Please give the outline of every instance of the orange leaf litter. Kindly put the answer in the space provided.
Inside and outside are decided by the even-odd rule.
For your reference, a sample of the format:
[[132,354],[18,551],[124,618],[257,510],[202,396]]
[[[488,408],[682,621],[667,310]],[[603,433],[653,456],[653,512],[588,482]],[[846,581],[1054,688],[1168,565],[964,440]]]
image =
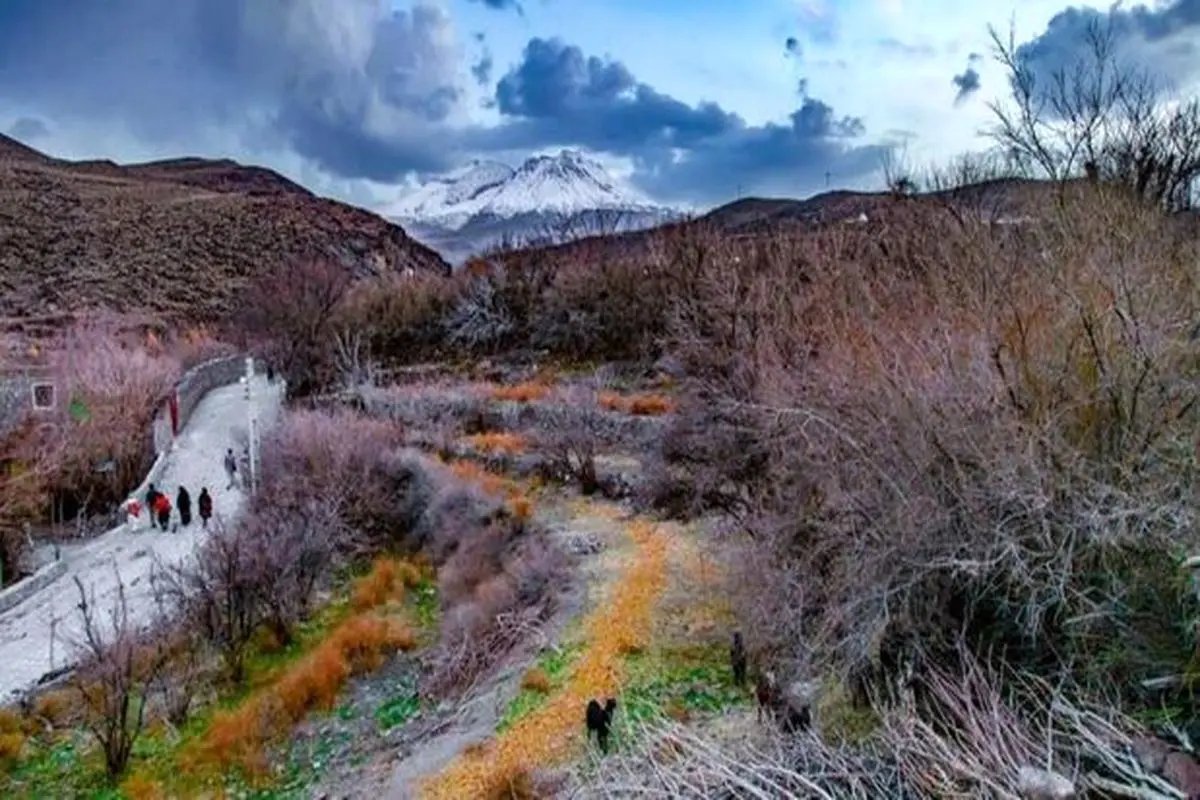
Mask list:
[[585,649],[565,686],[534,711],[519,720],[479,752],[462,755],[422,787],[423,798],[457,800],[490,796],[527,769],[564,761],[580,743],[585,732],[584,711],[590,699],[617,695],[624,678],[624,656],[649,644],[654,608],[666,585],[667,540],[655,526],[645,523],[630,525],[630,535],[637,547],[634,558],[610,593],[611,600],[587,619]]

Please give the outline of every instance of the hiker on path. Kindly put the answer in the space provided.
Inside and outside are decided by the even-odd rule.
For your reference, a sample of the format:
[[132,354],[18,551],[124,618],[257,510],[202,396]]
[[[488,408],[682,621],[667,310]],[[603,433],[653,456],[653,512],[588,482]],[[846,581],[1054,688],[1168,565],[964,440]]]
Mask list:
[[228,484],[226,488],[230,489],[235,486],[237,477],[237,459],[232,449],[233,448],[229,448],[224,458],[224,468],[228,478]]
[[151,528],[155,526],[156,501],[160,493],[152,482],[148,488],[145,498],[145,507]]
[[180,522],[183,527],[187,527],[190,523],[192,517],[191,510],[191,498],[185,487],[180,486],[177,496],[176,505],[179,512]]
[[170,519],[171,509],[171,505],[170,501],[166,495],[160,492],[156,492],[153,508],[154,513],[163,532],[167,532]]
[[206,487],[202,487],[201,491],[198,497],[198,510],[199,516],[202,522],[202,527],[207,529],[208,520],[211,518],[213,510],[213,501]]

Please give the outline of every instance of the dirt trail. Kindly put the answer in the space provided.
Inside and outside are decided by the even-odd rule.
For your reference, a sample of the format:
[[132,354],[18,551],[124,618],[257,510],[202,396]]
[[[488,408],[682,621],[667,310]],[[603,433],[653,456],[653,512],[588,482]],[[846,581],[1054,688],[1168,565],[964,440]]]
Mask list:
[[488,796],[495,788],[531,768],[563,762],[583,744],[582,712],[590,699],[617,695],[625,677],[624,657],[649,645],[654,609],[666,585],[668,536],[657,526],[641,521],[633,521],[624,529],[633,546],[607,600],[586,619],[584,649],[565,686],[550,696],[543,705],[514,724],[481,751],[462,755],[445,771],[422,785],[421,795],[430,799]]

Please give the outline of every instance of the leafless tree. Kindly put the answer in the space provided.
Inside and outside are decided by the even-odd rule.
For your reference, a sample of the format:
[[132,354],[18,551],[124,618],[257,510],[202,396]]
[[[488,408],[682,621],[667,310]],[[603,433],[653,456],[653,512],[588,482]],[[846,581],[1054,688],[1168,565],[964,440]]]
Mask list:
[[576,481],[583,495],[591,495],[600,489],[596,463],[604,420],[597,401],[597,389],[590,387],[577,387],[570,391],[564,404],[548,410],[540,420],[542,426],[536,436],[548,454],[550,467],[559,478]]
[[369,337],[364,337],[362,330],[342,329],[333,333],[334,362],[343,388],[352,391],[374,385],[376,380],[376,365],[369,355],[367,342]]
[[230,680],[239,685],[245,677],[245,656],[252,638],[265,619],[262,602],[264,575],[260,565],[255,562],[255,548],[244,527],[227,528],[218,524],[191,562],[167,567],[161,571],[162,589],[181,617],[187,619],[219,652]]
[[323,380],[322,369],[326,359],[330,325],[336,310],[352,283],[351,272],[332,259],[312,259],[279,266],[266,271],[248,286],[240,321],[245,332],[259,343],[277,363],[280,371],[288,382],[288,391],[295,396],[304,396],[316,390]]
[[331,499],[316,498],[269,510],[246,521],[252,554],[253,571],[262,577],[257,583],[262,618],[281,644],[289,644],[293,639],[294,626],[308,617],[314,592],[321,579],[327,575],[347,548],[349,536],[340,518],[336,502]]
[[123,773],[129,761],[134,746],[144,727],[147,698],[166,660],[166,651],[152,635],[139,635],[129,620],[124,583],[118,574],[117,596],[106,625],[78,576],[74,578],[80,599],[78,607],[83,626],[82,638],[78,646],[84,658],[72,682],[87,706],[86,725],[102,748],[108,777],[115,779]]
[[1200,103],[1194,99],[1174,106],[1164,103],[1161,83],[1147,72],[1121,63],[1117,52],[1115,30],[1096,21],[1087,28],[1087,53],[1069,67],[1051,72],[1047,86],[1021,58],[1013,31],[1005,38],[990,28],[996,60],[1008,71],[1010,94],[1008,101],[990,104],[996,121],[989,132],[996,144],[1024,173],[1061,182],[1086,174],[1100,181],[1127,187],[1139,196],[1173,210],[1191,207],[1196,179],[1200,174]]

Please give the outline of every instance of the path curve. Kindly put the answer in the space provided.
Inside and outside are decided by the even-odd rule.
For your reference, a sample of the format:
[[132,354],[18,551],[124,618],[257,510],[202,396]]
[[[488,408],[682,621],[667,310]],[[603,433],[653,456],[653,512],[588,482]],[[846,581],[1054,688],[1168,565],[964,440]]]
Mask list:
[[[89,593],[94,592],[96,607],[105,615],[114,603],[119,577],[125,584],[130,621],[140,625],[151,621],[154,610],[148,579],[156,557],[170,564],[191,555],[203,534],[195,520],[189,528],[170,533],[152,532],[148,525],[118,527],[87,543],[62,547],[62,558],[68,563],[64,575],[0,616],[0,703],[33,687],[43,675],[73,663],[72,642],[77,640],[80,629],[77,606],[80,599],[73,579],[78,576]],[[157,485],[173,499],[181,483],[193,496],[193,507],[201,486],[207,486],[214,499],[214,515],[229,521],[238,517],[245,497],[237,488],[227,491],[222,459],[225,449],[245,441],[247,410],[243,384],[237,383],[213,389],[200,400],[170,451]],[[252,390],[261,433],[277,421],[282,403],[282,381],[270,386],[262,376],[255,376]]]

